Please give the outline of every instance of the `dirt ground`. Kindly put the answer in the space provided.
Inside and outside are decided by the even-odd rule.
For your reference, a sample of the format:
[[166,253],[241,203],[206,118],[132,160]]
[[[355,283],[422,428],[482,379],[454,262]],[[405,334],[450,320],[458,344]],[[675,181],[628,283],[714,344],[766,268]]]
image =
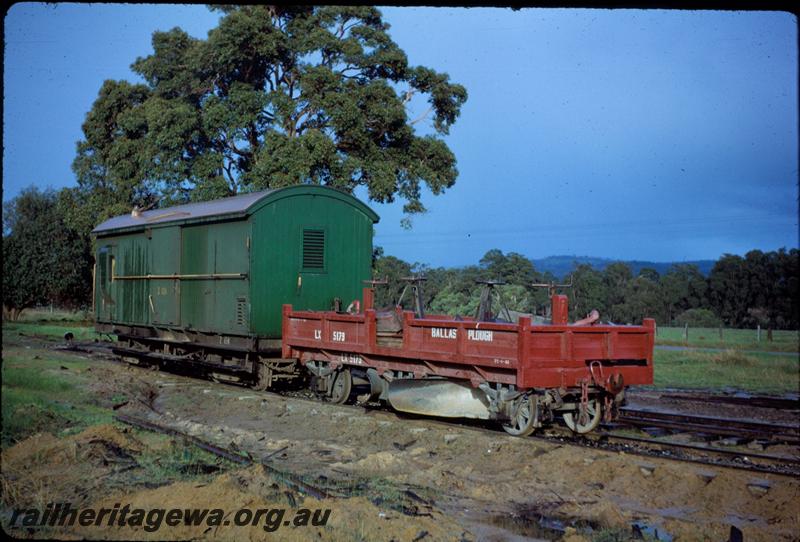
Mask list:
[[[331,514],[327,527],[285,527],[268,537],[285,540],[563,540],[571,542],[594,540],[598,533],[638,533],[650,540],[729,540],[732,526],[741,530],[746,541],[798,540],[800,529],[800,483],[798,479],[578,447],[530,438],[522,439],[465,426],[403,416],[386,411],[328,404],[300,397],[289,397],[93,359],[90,363],[92,392],[107,398],[123,392],[134,398],[117,411],[145,418],[269,462],[272,472],[259,465],[229,468],[202,481],[180,481],[158,485],[130,479],[140,453],[155,444],[138,432],[119,424],[93,426],[77,434],[59,437],[40,432],[2,452],[2,494],[5,524],[10,506],[44,507],[47,502],[67,501],[76,506],[111,506],[122,501],[139,507],[256,508],[330,508]],[[150,532],[128,528],[57,529],[45,532],[14,529],[15,536],[54,536],[59,538],[174,539],[263,539],[268,536],[261,527],[180,527]],[[276,472],[306,480],[319,486],[350,490],[347,496],[319,500],[290,488]]]

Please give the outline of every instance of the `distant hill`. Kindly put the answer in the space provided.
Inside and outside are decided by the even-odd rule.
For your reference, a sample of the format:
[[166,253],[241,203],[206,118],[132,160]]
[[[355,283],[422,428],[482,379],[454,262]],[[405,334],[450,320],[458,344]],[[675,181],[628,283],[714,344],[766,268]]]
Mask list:
[[665,274],[673,264],[692,264],[697,266],[703,275],[708,276],[716,260],[702,260],[679,262],[656,262],[632,260],[628,261],[586,256],[572,256],[561,255],[532,260],[536,270],[542,272],[548,271],[560,279],[573,270],[576,264],[589,264],[594,268],[601,271],[614,262],[621,261],[629,266],[635,277],[642,268],[653,268],[661,275]]

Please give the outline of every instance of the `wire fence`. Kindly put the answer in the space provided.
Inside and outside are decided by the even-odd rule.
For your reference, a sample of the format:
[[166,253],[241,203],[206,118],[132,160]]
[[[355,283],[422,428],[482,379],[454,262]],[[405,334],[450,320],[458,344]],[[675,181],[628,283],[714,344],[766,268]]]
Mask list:
[[682,327],[657,327],[656,336],[657,343],[662,344],[723,348],[734,348],[738,349],[749,348],[756,350],[765,350],[795,352],[800,350],[800,333],[796,330],[774,330],[758,327],[751,329],[739,329],[720,327],[709,328],[691,327],[687,325]]

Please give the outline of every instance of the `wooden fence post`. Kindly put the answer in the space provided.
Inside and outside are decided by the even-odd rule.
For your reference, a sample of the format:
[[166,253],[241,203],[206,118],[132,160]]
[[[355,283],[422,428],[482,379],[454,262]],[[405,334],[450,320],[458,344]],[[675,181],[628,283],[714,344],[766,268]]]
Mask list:
[[684,341],[687,345],[688,343],[688,323],[689,322],[685,323],[684,332]]
[[760,342],[761,338],[761,332],[760,323],[757,327],[757,342]]

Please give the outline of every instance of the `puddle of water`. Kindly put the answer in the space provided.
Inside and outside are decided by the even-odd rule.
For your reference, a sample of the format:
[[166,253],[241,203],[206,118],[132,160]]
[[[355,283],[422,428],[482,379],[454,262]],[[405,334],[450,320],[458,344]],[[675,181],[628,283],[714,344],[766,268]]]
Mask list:
[[[565,534],[567,527],[573,527],[578,533],[589,536],[602,529],[597,523],[584,520],[571,520],[558,518],[535,512],[528,513],[488,516],[486,523],[522,537],[538,540],[558,540]],[[672,542],[674,538],[661,527],[641,521],[637,521],[630,524],[630,535],[632,540],[641,539],[656,542]]]
[[483,522],[488,525],[499,528],[527,539],[544,540],[555,540],[562,538],[568,526],[576,529],[579,533],[590,534],[599,528],[598,524],[589,521],[576,519],[566,519],[553,516],[536,509],[520,509],[517,513],[501,514],[496,514],[484,517]]
[[641,522],[635,522],[631,524],[633,536],[640,536],[645,539],[661,542],[672,542],[673,537],[663,530],[663,527],[660,531],[658,527]]
[[566,526],[563,521],[537,514],[529,515],[520,515],[512,514],[510,515],[492,516],[488,518],[488,523],[492,525],[522,536],[526,537],[549,540],[557,539],[563,536]]

